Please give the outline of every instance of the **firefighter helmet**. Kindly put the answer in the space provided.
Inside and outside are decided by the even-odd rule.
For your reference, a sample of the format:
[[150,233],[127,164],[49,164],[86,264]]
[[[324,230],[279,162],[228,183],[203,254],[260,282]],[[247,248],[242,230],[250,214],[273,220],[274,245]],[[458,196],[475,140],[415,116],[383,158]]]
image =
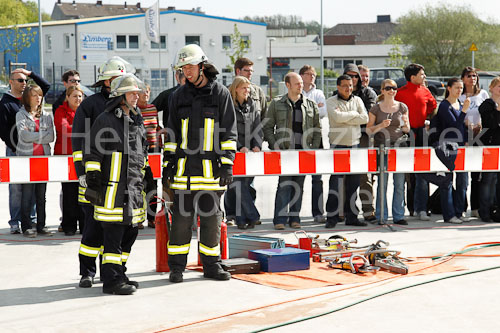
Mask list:
[[129,73],[127,73],[112,81],[111,84],[111,97],[116,97],[121,96],[128,92],[139,92],[144,90],[144,86],[143,82],[134,75]]
[[190,44],[185,46],[180,49],[177,55],[176,69],[179,69],[186,65],[190,64],[195,65],[201,63],[207,62],[208,58],[203,51],[198,45],[194,44]]
[[98,81],[107,80],[111,79],[112,77],[121,76],[127,73],[135,74],[135,70],[134,66],[129,63],[125,60],[120,57],[114,56],[104,63],[100,67],[98,71]]

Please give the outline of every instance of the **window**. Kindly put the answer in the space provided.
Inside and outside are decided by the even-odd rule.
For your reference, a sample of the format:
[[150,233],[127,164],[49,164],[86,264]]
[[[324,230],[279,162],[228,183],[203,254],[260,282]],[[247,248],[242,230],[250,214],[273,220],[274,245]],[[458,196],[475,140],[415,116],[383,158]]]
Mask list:
[[46,35],[46,47],[45,45],[46,51],[51,51],[52,49],[52,40],[51,35]]
[[362,60],[356,60],[355,63],[357,65],[362,65]]
[[185,44],[195,44],[200,45],[200,36],[185,36]]
[[222,38],[222,45],[223,49],[227,48],[231,48],[231,37],[228,35],[223,35]]
[[137,35],[117,35],[116,38],[116,48],[119,49],[139,49],[139,36]]
[[66,51],[70,50],[70,35],[68,34],[64,34],[64,48]]
[[339,69],[343,68],[342,67],[342,60],[334,60],[334,68]]
[[250,40],[249,36],[241,36],[241,40],[242,40],[244,44],[245,42],[245,48],[249,48],[250,46]]
[[[166,49],[166,37],[167,36],[163,35],[161,36],[160,37],[160,41],[161,49]],[[157,49],[159,48],[159,44],[151,41],[151,49]]]
[[116,48],[119,49],[125,49],[127,48],[126,43],[126,37],[128,36],[122,35],[117,35]]

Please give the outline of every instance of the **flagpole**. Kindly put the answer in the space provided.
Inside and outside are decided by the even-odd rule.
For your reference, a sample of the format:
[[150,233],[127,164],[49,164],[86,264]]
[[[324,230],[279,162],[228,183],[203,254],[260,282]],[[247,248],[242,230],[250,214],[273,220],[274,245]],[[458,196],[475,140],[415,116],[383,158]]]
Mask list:
[[161,13],[160,8],[161,8],[160,4],[161,4],[160,0],[158,0],[158,24],[159,45],[158,53],[159,59],[158,58],[159,62],[160,80],[160,94],[163,89],[162,84],[162,76],[161,57],[161,22],[160,24],[161,18]]

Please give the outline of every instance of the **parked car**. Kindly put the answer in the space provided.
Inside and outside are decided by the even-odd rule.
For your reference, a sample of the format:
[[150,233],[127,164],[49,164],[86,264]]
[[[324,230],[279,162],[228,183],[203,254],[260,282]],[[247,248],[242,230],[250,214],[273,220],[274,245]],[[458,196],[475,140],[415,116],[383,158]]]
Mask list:
[[[62,92],[66,90],[62,82],[58,82],[52,85],[51,86],[49,90],[45,96],[45,103],[49,104],[53,104],[57,99]],[[95,92],[91,89],[83,85],[80,85],[86,97],[88,97],[94,94]]]
[[9,90],[9,86],[7,85],[0,84],[0,100],[4,94],[5,93]]
[[[382,81],[386,79],[391,79],[395,81],[399,87],[405,86],[407,82],[404,74],[404,70],[400,68],[394,68],[389,67],[385,68],[370,68],[370,81],[369,85],[379,94]],[[444,96],[445,91],[445,84],[439,80],[426,79],[427,84],[428,88],[435,98]]]

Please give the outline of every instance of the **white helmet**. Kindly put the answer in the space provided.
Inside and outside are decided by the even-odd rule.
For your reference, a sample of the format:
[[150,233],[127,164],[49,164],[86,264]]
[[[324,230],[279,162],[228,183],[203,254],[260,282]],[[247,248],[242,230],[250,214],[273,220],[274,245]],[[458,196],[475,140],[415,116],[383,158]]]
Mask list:
[[121,76],[127,73],[135,74],[135,70],[134,66],[129,63],[125,60],[120,57],[115,56],[107,60],[107,62],[101,65],[98,71],[98,81],[108,80],[116,76]]
[[133,74],[127,73],[112,81],[111,84],[111,92],[110,97],[116,97],[121,96],[128,92],[139,92],[144,90],[144,83]]
[[177,69],[179,69],[186,65],[190,64],[195,65],[208,61],[208,58],[203,51],[198,45],[194,44],[190,44],[185,46],[180,49],[177,55],[177,61],[175,67]]

